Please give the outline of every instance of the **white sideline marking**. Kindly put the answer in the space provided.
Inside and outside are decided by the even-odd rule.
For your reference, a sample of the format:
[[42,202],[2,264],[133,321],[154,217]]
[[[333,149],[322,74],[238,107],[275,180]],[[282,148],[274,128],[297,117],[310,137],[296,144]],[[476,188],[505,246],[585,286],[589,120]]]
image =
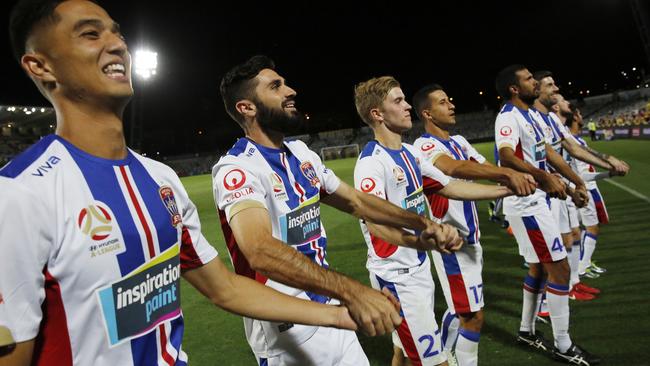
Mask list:
[[634,196],[647,202],[650,203],[650,197],[646,196],[641,193],[626,186],[611,179],[604,179],[604,181],[609,183],[629,193]]

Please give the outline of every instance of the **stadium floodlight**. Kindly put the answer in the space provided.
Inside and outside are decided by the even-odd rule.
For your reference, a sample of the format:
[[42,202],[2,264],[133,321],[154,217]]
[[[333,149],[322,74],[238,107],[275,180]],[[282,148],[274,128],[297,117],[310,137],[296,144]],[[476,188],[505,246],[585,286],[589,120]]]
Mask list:
[[156,74],[158,62],[157,59],[157,52],[146,50],[136,50],[134,54],[134,62],[133,62],[135,74],[146,80],[151,78],[152,76]]

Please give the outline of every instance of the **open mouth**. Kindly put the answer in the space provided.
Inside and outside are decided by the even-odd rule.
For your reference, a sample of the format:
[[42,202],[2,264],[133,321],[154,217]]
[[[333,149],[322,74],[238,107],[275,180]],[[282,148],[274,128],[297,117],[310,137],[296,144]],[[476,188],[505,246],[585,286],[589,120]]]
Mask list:
[[287,109],[291,109],[296,110],[295,101],[293,100],[288,100],[290,101],[286,101],[282,103],[283,108]]
[[126,78],[126,69],[124,65],[120,63],[111,63],[107,65],[102,69],[102,70],[104,74],[105,74],[110,78],[116,80],[125,80]]

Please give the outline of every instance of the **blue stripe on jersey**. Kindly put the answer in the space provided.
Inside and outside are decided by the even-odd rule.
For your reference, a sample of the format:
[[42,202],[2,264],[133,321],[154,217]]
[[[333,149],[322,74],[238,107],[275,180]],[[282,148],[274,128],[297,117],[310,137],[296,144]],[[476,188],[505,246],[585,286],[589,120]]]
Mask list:
[[305,294],[309,297],[311,301],[316,302],[323,304],[327,303],[330,299],[329,297],[322,295],[321,295],[307,291],[305,291]]
[[527,230],[540,230],[537,222],[534,216],[522,216],[522,220]]
[[[182,341],[184,330],[184,321],[183,316],[181,316],[171,321],[171,333],[168,341],[169,341],[172,346],[178,353],[180,355]],[[184,363],[180,361],[177,361],[176,366],[179,366]]]
[[136,158],[129,154],[125,160],[108,160],[92,156],[78,149],[66,141],[62,141],[77,164],[85,179],[94,199],[102,202],[109,206],[115,216],[115,220],[118,224],[123,237],[126,248],[126,252],[116,255],[122,276],[127,275],[146,261],[140,236],[133,217],[130,212],[115,173],[113,166],[126,165]]
[[377,146],[377,141],[373,140],[370,140],[365,146],[361,152],[359,159],[361,159],[365,157],[371,156],[374,151],[376,144]]
[[131,349],[134,365],[158,366],[158,356],[161,354],[158,350],[156,332],[157,334],[157,329],[147,334],[131,340]]
[[13,158],[10,162],[0,169],[0,176],[11,178],[17,177],[35,161],[40,158],[45,151],[50,146],[53,141],[57,140],[57,135],[48,135],[31,146],[26,150]]
[[295,192],[294,187],[292,187],[288,174],[281,160],[281,153],[284,152],[280,149],[269,148],[253,143],[257,148],[271,169],[281,177],[285,190],[287,194],[288,200],[285,202],[290,209],[294,209],[300,205],[299,197]]
[[514,109],[514,105],[510,103],[505,103],[500,112],[500,114],[503,113],[509,112],[513,110]]
[[[286,155],[288,162],[289,168],[294,176],[295,180],[302,188],[305,192],[305,201],[319,194],[320,192],[319,188],[313,186],[310,181],[303,173],[301,167],[302,162],[293,154],[290,149],[287,149]],[[311,163],[314,170],[317,168]]]
[[129,166],[131,174],[152,220],[156,228],[150,228],[151,230],[155,229],[157,233],[160,252],[164,251],[177,243],[179,235],[177,229],[172,224],[172,217],[163,202],[159,192],[160,187],[147,171],[138,159],[133,157]]
[[330,267],[325,263],[326,258],[326,254],[327,242],[326,238],[321,236],[317,241],[317,245],[320,250],[322,256],[322,260],[318,258],[319,252],[311,247],[312,241],[302,244],[294,246],[295,249],[309,258],[316,263],[320,265],[324,268]]
[[445,273],[448,275],[454,275],[459,274],[461,273],[459,263],[455,254],[456,253],[445,254],[447,253],[440,253],[444,264],[445,269]]
[[418,254],[418,258],[421,264],[426,260],[427,256],[426,252],[418,250],[417,252]]
[[463,201],[463,208],[466,224],[467,222],[469,234],[467,235],[468,244],[476,244],[476,234],[477,228],[475,224],[474,205],[474,201]]
[[239,138],[235,143],[231,149],[227,152],[227,155],[230,155],[237,156],[241,154],[245,151],[246,147],[248,144],[249,140],[245,138]]
[[550,127],[553,134],[553,137],[552,142],[556,142],[556,141],[560,140],[560,133],[556,125],[554,120],[551,118],[549,114],[546,114],[538,110],[537,111],[540,115],[546,124]]
[[[420,170],[415,161],[415,159],[412,155],[407,149],[403,147],[399,150],[393,150],[383,146],[382,147],[399,167],[401,167],[407,177],[408,183],[406,190],[407,195],[413,194],[417,188],[422,186],[422,178]],[[409,160],[410,164],[413,169],[417,182],[414,182],[412,175],[409,168],[403,158],[401,154],[403,151]]]
[[[394,283],[387,281],[383,280],[383,279],[376,275],[374,276],[377,280],[381,289],[386,288],[392,293],[395,298],[399,301],[399,296],[396,290]],[[404,317],[404,314],[402,310],[402,307],[400,305],[400,309],[399,313],[402,318]]]
[[260,358],[259,361],[259,366],[268,366],[268,359],[264,358]]
[[496,143],[494,145],[494,154],[495,164],[498,165],[499,165],[499,154]]

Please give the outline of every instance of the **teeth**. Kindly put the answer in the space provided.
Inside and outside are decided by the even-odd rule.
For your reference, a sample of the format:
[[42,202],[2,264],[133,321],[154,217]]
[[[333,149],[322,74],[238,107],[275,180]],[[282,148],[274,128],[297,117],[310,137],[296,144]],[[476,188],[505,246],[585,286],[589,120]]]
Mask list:
[[125,72],[125,68],[124,65],[120,64],[109,64],[102,70],[106,73],[112,73],[116,72],[123,73]]

